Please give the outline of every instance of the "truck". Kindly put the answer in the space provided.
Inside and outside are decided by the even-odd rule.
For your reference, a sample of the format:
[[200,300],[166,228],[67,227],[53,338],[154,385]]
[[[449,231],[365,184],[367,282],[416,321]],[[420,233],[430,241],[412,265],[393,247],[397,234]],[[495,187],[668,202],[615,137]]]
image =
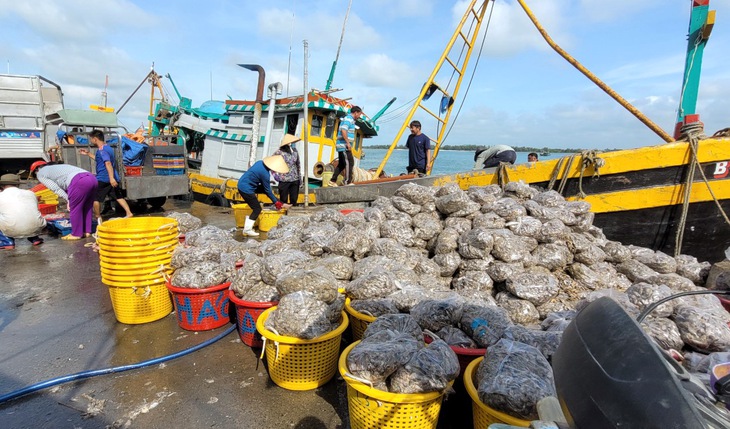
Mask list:
[[62,90],[59,85],[39,75],[30,76],[22,75],[0,74],[0,173],[17,173],[27,168],[32,162],[42,159],[48,161],[53,157],[51,150],[55,145],[57,126],[48,123],[45,119],[46,115],[52,114],[64,108]]

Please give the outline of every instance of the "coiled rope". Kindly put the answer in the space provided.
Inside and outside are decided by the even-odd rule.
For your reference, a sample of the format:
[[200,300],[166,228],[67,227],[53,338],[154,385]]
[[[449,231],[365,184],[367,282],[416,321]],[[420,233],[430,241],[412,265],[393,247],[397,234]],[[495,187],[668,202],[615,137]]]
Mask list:
[[[585,175],[585,170],[592,165],[594,170],[592,177],[599,177],[600,173],[599,169],[605,165],[605,161],[598,156],[600,152],[593,150],[586,150],[566,158],[567,157],[560,158],[553,172],[548,185],[548,190],[552,190],[555,186],[555,183],[560,175],[560,182],[557,189],[557,193],[564,194],[565,190],[572,166],[577,157],[581,157],[581,166],[578,184],[579,190],[578,197],[583,199],[587,196],[582,187],[583,179]],[[563,169],[564,164],[565,168]]]
[[[682,209],[681,215],[677,230],[675,237],[675,243],[674,256],[681,254],[681,249],[690,201],[695,172],[699,171],[708,190],[720,212],[727,224],[730,225],[730,220],[721,205],[718,199],[715,195],[704,172],[701,167],[697,154],[699,140],[706,138],[701,122],[683,125],[681,129],[682,135],[681,140],[687,140],[691,155],[689,162],[686,182],[684,187]],[[718,136],[719,133],[727,132],[730,133],[730,128],[718,131],[713,137]]]

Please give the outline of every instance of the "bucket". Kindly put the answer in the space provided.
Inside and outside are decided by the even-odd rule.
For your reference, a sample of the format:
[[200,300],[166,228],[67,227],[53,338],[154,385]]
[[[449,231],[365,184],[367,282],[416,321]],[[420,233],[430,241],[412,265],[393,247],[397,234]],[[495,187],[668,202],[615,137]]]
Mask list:
[[117,287],[109,285],[109,292],[116,319],[121,323],[128,324],[140,324],[155,321],[165,317],[172,312],[173,306],[168,292],[164,283],[159,284],[136,287]]
[[183,329],[191,331],[204,331],[218,328],[225,325],[229,322],[228,309],[228,290],[230,282],[202,289],[174,287],[167,281],[166,286],[173,296],[173,301],[177,315],[178,325]]
[[[350,422],[350,428],[355,429],[389,428],[398,429],[436,429],[444,392],[434,392],[415,394],[401,394],[387,392],[375,389],[348,376],[347,357],[350,352],[360,341],[356,341],[345,349],[339,359],[339,371],[347,384],[347,393]],[[477,427],[486,429],[487,426],[475,426]]]
[[364,331],[366,330],[369,324],[376,320],[377,318],[360,312],[352,308],[349,296],[345,301],[345,310],[351,317],[350,322],[353,341],[357,341],[362,339]]
[[234,215],[235,219],[236,227],[240,228],[244,228],[244,222],[246,217],[251,215],[252,210],[248,204],[242,203],[244,204],[234,204],[230,206],[234,211]]
[[258,228],[260,231],[267,232],[277,225],[279,220],[284,213],[283,211],[271,210],[262,210],[258,218]]
[[476,375],[478,367],[484,358],[480,357],[473,360],[467,367],[463,377],[465,387],[472,401],[473,419],[473,428],[487,428],[490,424],[497,423],[502,423],[520,427],[530,427],[530,421],[519,419],[502,412],[496,410],[488,406],[481,401],[478,395],[476,384]]
[[263,348],[263,340],[261,336],[257,331],[256,326],[256,322],[261,314],[267,309],[275,306],[278,302],[255,302],[243,300],[237,297],[233,290],[229,290],[229,299],[235,305],[237,320],[237,328],[241,341],[245,344],[253,348]]
[[268,366],[269,375],[274,383],[285,389],[299,391],[315,389],[327,383],[336,373],[342,333],[348,326],[348,315],[343,311],[341,324],[334,330],[314,339],[309,340],[277,335],[265,328],[264,324],[267,318],[277,307],[271,307],[263,312],[256,322],[257,331],[265,338],[264,350]]
[[325,171],[321,173],[322,186],[324,187],[328,187],[330,186],[330,182],[333,175],[333,171]]

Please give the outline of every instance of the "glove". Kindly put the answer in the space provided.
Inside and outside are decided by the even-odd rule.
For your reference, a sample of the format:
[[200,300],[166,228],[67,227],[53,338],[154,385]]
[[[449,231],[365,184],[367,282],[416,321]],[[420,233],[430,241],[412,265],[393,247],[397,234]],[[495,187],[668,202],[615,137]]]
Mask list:
[[281,210],[283,206],[283,203],[281,201],[277,201],[274,205],[277,210]]

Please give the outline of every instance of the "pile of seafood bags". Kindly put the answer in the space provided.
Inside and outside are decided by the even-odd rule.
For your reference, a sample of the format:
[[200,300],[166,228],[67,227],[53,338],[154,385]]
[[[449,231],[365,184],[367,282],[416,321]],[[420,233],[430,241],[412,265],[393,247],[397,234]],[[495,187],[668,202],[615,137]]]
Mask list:
[[[354,310],[377,317],[408,314],[421,329],[452,346],[489,349],[478,370],[476,384],[482,401],[493,408],[527,420],[536,419],[536,402],[555,393],[550,360],[560,341],[562,332],[579,310],[603,295],[613,298],[633,318],[654,301],[678,292],[702,289],[711,265],[688,255],[673,257],[657,251],[608,240],[594,224],[590,205],[583,201],[566,201],[557,191],[542,192],[518,181],[501,186],[470,187],[466,192],[454,184],[436,188],[405,184],[391,198],[379,197],[366,210],[345,215],[329,207],[307,216],[284,216],[260,246],[251,245],[231,286],[241,298],[249,300],[282,300],[291,293],[320,302],[318,322],[306,322],[312,336],[332,327],[331,318],[344,302],[337,290],[344,288]],[[708,354],[730,350],[730,315],[715,296],[697,295],[672,300],[654,310],[641,326],[662,349],[682,351],[694,370],[707,371]],[[358,367],[350,369],[385,391],[401,385],[402,375],[393,378],[407,363],[405,357],[376,371],[380,355],[375,351],[369,367],[363,369],[361,352]],[[418,332],[390,327],[362,341],[397,342],[416,354],[406,337]],[[449,353],[433,353],[448,370],[454,361]],[[448,371],[432,383],[442,388],[443,381],[456,376]]]

